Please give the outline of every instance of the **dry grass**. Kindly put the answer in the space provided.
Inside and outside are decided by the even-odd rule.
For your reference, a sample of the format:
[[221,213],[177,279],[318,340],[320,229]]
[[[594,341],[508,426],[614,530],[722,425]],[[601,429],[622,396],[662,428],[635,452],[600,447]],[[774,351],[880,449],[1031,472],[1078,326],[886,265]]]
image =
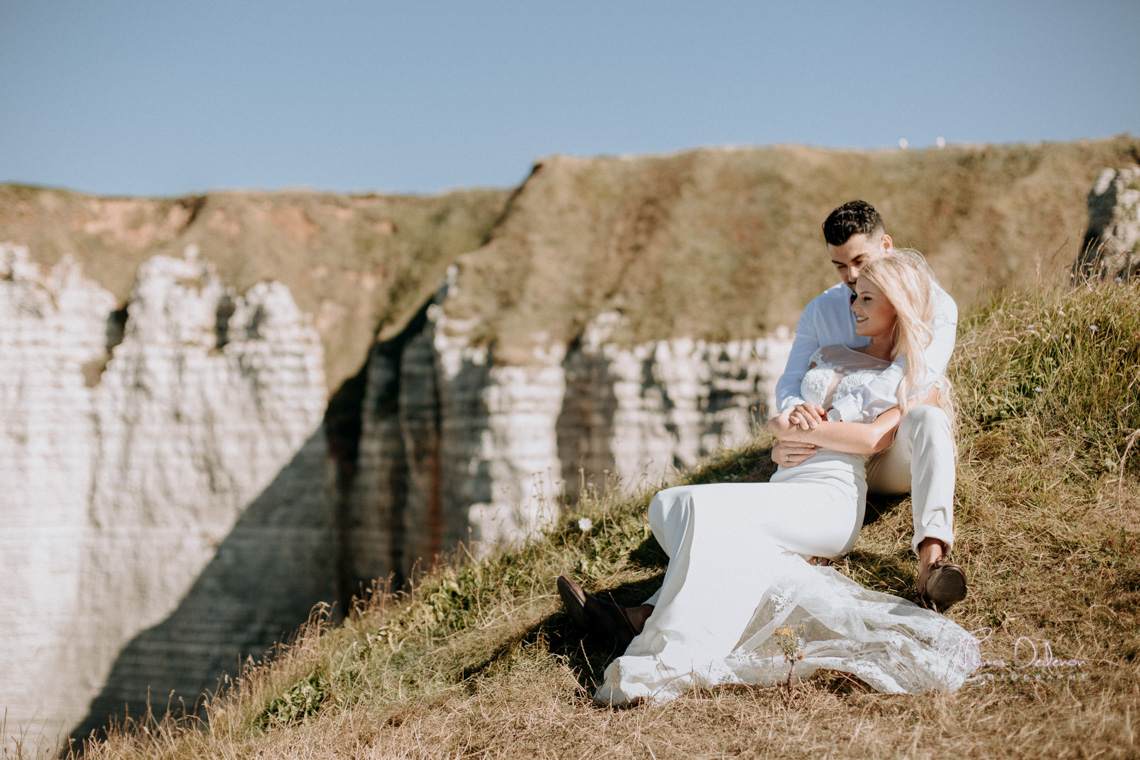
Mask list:
[[[194,719],[143,720],[86,746],[90,758],[553,758],[854,757],[1128,757],[1140,754],[1135,717],[1140,709],[1140,558],[1140,459],[1127,448],[1140,423],[1134,351],[1140,339],[1140,287],[1133,285],[1003,297],[968,322],[953,369],[962,412],[956,556],[970,574],[970,596],[950,611],[954,619],[984,636],[981,677],[956,693],[910,696],[871,694],[848,678],[820,678],[796,685],[790,702],[775,689],[731,688],[697,691],[664,706],[612,709],[592,706],[590,697],[612,653],[601,643],[581,638],[559,608],[552,579],[565,571],[629,604],[643,598],[664,570],[664,556],[650,538],[642,516],[651,491],[587,493],[578,512],[554,531],[517,550],[438,570],[407,596],[376,594],[339,626],[319,616],[270,664],[253,666]],[[909,551],[910,508],[905,500],[874,503],[856,550],[838,564],[841,570],[868,586],[910,597],[915,567]],[[690,481],[763,480],[768,475],[767,448],[759,445],[720,454],[687,476]],[[1063,343],[1047,337],[1092,324],[1102,328]],[[585,534],[576,523],[583,513],[594,525]],[[1042,372],[1026,380],[1024,367],[1040,367]],[[1052,382],[1049,395],[1034,389]],[[1042,335],[1029,325],[1050,325]]]

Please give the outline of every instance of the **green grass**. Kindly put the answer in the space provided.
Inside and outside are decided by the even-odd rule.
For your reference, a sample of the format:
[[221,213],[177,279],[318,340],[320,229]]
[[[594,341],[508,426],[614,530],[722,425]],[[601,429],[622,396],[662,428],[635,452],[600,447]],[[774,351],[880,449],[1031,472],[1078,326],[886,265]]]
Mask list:
[[[560,610],[552,579],[570,572],[589,590],[611,593],[622,603],[639,603],[658,581],[666,562],[649,533],[643,514],[653,490],[586,492],[576,510],[549,532],[522,547],[439,568],[407,594],[374,593],[341,624],[331,625],[325,609],[269,662],[251,666],[190,718],[144,718],[86,746],[91,758],[412,757],[416,758],[647,757],[1127,757],[1139,753],[1134,719],[1140,707],[1140,481],[1135,442],[1140,422],[1137,352],[1140,348],[1140,286],[1112,285],[996,296],[964,322],[952,369],[961,416],[956,555],[970,577],[970,595],[949,614],[968,629],[984,631],[982,680],[955,693],[915,697],[869,693],[851,680],[820,679],[797,685],[790,702],[773,689],[727,688],[695,692],[667,705],[620,710],[595,707],[588,700],[613,654],[600,642],[582,638]],[[866,586],[913,598],[909,499],[873,502],[856,549],[837,565]],[[772,470],[763,440],[742,449],[722,452],[685,476],[683,481],[764,480]],[[585,515],[594,523],[585,533],[577,521]]]

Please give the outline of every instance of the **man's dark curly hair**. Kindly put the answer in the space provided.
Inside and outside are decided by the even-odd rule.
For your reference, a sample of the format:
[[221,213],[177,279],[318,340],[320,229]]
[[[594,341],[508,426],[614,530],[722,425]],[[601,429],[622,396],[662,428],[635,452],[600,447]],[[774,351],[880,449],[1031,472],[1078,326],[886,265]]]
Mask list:
[[861,234],[872,236],[876,233],[885,233],[885,225],[881,216],[871,204],[861,200],[854,200],[844,204],[832,211],[822,225],[823,234],[827,243],[834,246],[842,246],[854,235]]

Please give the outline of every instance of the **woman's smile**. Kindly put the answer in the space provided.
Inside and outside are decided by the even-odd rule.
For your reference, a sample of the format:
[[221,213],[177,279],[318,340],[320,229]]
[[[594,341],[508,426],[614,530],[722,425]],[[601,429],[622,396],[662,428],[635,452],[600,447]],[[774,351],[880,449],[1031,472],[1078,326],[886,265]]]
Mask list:
[[863,280],[856,283],[856,293],[851,305],[856,321],[856,333],[863,336],[889,336],[896,319],[896,311],[891,303],[873,283],[868,280]]

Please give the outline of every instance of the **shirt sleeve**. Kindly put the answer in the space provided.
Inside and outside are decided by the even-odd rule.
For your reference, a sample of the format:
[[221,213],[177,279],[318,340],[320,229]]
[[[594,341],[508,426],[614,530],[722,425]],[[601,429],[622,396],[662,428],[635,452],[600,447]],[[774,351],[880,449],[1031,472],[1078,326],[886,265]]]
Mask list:
[[801,395],[801,384],[804,376],[809,368],[811,358],[820,347],[815,324],[815,301],[808,303],[797,324],[793,344],[783,373],[776,384],[777,413],[806,402]]
[[935,291],[935,296],[938,301],[938,307],[934,323],[932,327],[933,337],[932,342],[924,354],[927,366],[927,386],[939,377],[945,375],[951,355],[955,346],[958,314],[956,304],[950,296],[939,287]]
[[[897,360],[888,368],[849,395],[835,401],[828,415],[828,420],[850,422],[871,422],[881,413],[899,405],[898,388],[906,372],[907,366],[905,357]],[[924,389],[928,388],[945,373],[956,340],[957,308],[952,298],[939,288],[935,293],[938,303],[932,333],[932,341],[924,353],[927,369],[923,385]]]

